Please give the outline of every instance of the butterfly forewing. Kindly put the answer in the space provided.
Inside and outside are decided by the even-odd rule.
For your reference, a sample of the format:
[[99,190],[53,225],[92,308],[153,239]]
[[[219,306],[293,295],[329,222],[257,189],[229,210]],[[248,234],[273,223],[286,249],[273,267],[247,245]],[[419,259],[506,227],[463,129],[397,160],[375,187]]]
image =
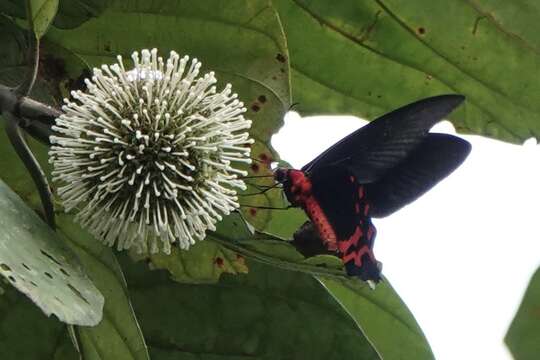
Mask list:
[[349,135],[338,142],[302,168],[307,174],[312,173],[323,167],[331,165],[337,165],[349,168],[360,183],[366,183],[373,182],[380,178],[388,171],[404,160],[424,139],[432,126],[441,120],[463,101],[465,97],[458,95],[442,95],[421,100],[400,108],[380,117]]

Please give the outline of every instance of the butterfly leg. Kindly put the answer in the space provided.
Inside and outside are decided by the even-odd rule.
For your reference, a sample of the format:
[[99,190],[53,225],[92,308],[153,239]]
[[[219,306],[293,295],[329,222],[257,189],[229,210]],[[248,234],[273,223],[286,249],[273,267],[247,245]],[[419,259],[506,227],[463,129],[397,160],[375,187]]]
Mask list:
[[300,253],[306,257],[309,257],[322,254],[327,254],[334,255],[336,251],[331,251],[327,249],[322,238],[320,237],[319,233],[314,225],[311,221],[306,221],[294,234],[291,243]]

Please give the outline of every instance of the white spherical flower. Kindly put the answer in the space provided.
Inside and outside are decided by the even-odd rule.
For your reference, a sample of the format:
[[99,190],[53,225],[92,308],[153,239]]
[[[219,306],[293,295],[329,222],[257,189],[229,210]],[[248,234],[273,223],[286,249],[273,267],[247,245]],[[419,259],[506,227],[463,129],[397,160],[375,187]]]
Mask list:
[[180,247],[186,249],[198,239],[203,239],[207,229],[214,230],[216,222],[239,206],[235,189],[245,189],[245,184],[237,177],[246,173],[234,167],[239,163],[250,163],[249,146],[252,142],[247,131],[252,124],[242,116],[246,110],[228,83],[220,93],[216,89],[216,79],[213,72],[199,76],[201,63],[186,56],[182,58],[173,51],[165,62],[154,49],[132,53],[134,69],[127,71],[120,56],[116,64],[94,69],[92,78],[85,80],[88,91],[72,91],[73,102],[65,100],[64,114],[58,118],[53,129],[57,134],[51,137],[50,161],[54,167],[53,180],[59,184],[58,192],[66,211],[78,208],[77,220],[92,233],[108,245],[116,244],[119,249],[135,248],[143,252],[170,252],[171,244],[177,241]]

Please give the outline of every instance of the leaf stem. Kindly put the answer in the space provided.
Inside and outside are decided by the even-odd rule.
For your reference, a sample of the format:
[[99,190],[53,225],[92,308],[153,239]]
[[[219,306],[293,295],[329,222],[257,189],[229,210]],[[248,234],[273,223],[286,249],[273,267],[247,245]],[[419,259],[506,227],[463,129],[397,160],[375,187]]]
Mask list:
[[319,276],[323,276],[337,278],[348,278],[342,270],[321,268],[311,265],[292,262],[270,256],[258,251],[246,248],[235,241],[220,234],[214,233],[209,239],[217,243],[250,259],[286,270],[304,273]]
[[15,90],[17,94],[25,96],[29,95],[33,87],[36,80],[39,66],[39,56],[40,41],[38,37],[34,31],[34,27],[31,10],[30,0],[26,0],[26,9],[29,26],[30,48],[29,54],[31,65],[31,69],[26,74],[21,84],[18,85]]
[[45,218],[49,226],[53,229],[55,229],[55,221],[54,206],[52,200],[52,194],[48,183],[43,171],[40,166],[39,163],[29,148],[21,133],[21,130],[18,119],[10,112],[3,112],[2,114],[5,119],[5,125],[6,133],[11,143],[17,154],[22,161],[29,172],[37,188],[44,210]]

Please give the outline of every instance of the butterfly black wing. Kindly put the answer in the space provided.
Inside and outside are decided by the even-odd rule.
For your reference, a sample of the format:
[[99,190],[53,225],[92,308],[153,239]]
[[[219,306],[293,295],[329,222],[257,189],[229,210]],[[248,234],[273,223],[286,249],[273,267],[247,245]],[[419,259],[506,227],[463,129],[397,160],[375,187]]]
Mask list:
[[324,213],[336,235],[338,252],[343,261],[348,275],[360,277],[364,281],[371,280],[378,282],[380,278],[380,269],[372,251],[376,232],[369,216],[370,205],[367,199],[364,188],[347,168],[339,166],[329,166],[315,172],[311,178],[312,194]]
[[338,165],[348,168],[355,176],[359,183],[369,183],[378,180],[388,171],[404,160],[424,139],[428,133],[430,128],[446,116],[465,99],[460,95],[442,95],[424,99],[402,107],[378,118],[344,138],[328,149],[301,169],[308,174],[316,172],[323,167]]
[[422,142],[409,156],[396,166],[388,171],[382,178],[375,182],[366,185],[366,191],[372,206],[369,214],[374,217],[382,217],[387,216],[421,196],[458,167],[463,162],[470,152],[471,146],[468,142],[455,136],[444,134],[430,133]]

